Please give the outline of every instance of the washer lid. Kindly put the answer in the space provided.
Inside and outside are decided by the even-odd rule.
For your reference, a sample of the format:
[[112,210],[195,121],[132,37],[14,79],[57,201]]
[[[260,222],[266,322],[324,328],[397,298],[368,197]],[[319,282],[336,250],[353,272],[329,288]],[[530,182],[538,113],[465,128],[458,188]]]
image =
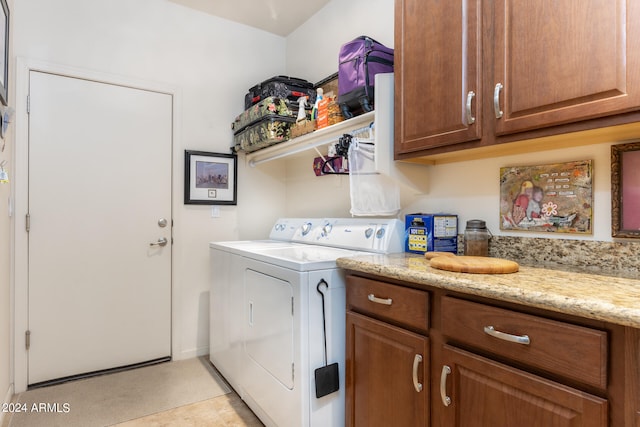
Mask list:
[[249,256],[256,251],[261,251],[267,249],[272,249],[296,246],[301,246],[301,244],[291,242],[271,240],[249,240],[245,241],[209,242],[210,248],[217,249],[245,256]]
[[322,246],[310,245],[302,244],[288,247],[275,247],[258,250],[252,252],[249,257],[257,260],[273,264],[298,271],[308,271],[324,269],[336,268],[336,259],[342,257],[346,257],[358,255],[362,255],[362,252]]

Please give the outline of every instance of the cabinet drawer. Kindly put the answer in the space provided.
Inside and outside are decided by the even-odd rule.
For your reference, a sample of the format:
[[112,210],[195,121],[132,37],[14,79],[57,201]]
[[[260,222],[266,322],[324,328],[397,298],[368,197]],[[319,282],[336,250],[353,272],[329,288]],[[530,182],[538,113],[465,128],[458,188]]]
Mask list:
[[604,389],[607,385],[607,333],[601,331],[557,321],[448,297],[442,297],[442,328],[443,334],[461,343],[485,350],[521,363]]
[[366,314],[426,333],[428,329],[429,294],[427,292],[355,276],[348,275],[347,280],[347,305],[348,309]]

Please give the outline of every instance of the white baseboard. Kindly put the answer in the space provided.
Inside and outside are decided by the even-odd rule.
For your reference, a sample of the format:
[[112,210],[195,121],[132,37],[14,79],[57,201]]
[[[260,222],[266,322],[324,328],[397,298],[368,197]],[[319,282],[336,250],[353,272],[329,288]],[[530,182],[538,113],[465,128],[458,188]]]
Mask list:
[[178,354],[173,356],[173,360],[183,360],[197,357],[204,356],[209,354],[209,347],[208,346],[204,347],[199,347],[194,349],[184,350]]
[[[3,404],[7,405],[12,402],[13,397],[14,395],[14,391],[13,384],[10,384],[4,399]],[[0,426],[4,426],[5,420],[5,416],[10,416],[10,413],[8,413],[4,411],[0,411]],[[8,422],[8,417],[7,420]]]

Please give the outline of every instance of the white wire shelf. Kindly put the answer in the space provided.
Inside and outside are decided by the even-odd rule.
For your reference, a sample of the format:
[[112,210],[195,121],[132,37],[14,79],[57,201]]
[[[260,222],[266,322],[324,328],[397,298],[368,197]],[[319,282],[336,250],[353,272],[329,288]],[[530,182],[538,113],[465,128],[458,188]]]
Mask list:
[[298,137],[282,143],[278,144],[247,154],[245,158],[247,163],[252,167],[262,163],[290,156],[311,149],[334,142],[343,134],[358,131],[369,126],[374,121],[375,111],[366,113],[313,132]]

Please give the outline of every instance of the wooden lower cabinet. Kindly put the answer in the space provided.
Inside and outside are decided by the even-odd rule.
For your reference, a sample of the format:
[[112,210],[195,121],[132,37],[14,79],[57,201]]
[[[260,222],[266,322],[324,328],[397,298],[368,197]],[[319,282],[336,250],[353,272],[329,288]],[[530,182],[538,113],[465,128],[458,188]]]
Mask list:
[[[443,372],[440,378],[440,389],[439,404],[447,407],[441,411],[442,418],[439,426],[477,427],[608,427],[608,405],[606,400],[566,386],[559,384],[450,346],[445,345],[443,351]],[[450,399],[448,406],[443,401]]]
[[363,315],[347,311],[346,324],[347,328],[346,375],[346,425],[354,427],[429,426],[429,341],[426,337]]
[[346,352],[346,425],[360,427],[424,427],[640,427],[640,329],[528,307],[421,285],[347,274]]

